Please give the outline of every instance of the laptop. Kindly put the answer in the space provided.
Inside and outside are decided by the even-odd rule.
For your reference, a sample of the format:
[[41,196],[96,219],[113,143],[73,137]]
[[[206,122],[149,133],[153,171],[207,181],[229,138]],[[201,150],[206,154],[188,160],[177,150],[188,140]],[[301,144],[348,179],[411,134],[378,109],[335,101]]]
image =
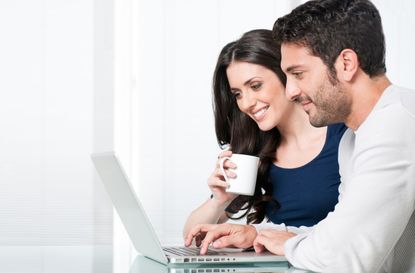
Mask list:
[[292,273],[297,272],[289,264],[288,262],[259,263],[251,264],[244,263],[236,264],[190,264],[178,265],[172,264],[169,266],[164,265],[141,255],[138,255],[130,267],[128,273],[200,273],[221,273],[225,272],[240,273]]
[[287,261],[285,257],[275,255],[269,252],[260,253],[256,253],[252,251],[247,252],[240,249],[236,249],[216,250],[210,249],[206,255],[199,255],[199,248],[179,246],[175,247],[162,247],[158,238],[138,198],[129,181],[127,176],[114,152],[105,152],[91,155],[92,160],[111,200],[136,250],[143,255],[149,258],[164,264],[197,264],[206,263],[210,264],[241,263],[276,262]]

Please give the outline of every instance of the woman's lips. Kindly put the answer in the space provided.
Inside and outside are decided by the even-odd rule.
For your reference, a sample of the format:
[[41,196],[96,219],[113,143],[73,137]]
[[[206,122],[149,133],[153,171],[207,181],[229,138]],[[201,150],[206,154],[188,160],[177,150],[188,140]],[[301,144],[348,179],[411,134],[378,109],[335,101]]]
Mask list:
[[253,112],[252,116],[253,115],[255,120],[258,121],[262,120],[264,118],[265,114],[269,107],[270,106],[265,106],[267,107],[264,107],[254,112]]

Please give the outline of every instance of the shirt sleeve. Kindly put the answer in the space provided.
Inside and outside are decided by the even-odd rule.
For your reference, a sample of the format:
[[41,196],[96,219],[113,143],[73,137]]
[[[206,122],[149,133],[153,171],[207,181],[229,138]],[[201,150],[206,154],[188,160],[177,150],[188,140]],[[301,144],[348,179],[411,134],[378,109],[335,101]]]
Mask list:
[[415,121],[413,117],[400,107],[392,105],[380,110],[372,120],[357,132],[355,138],[346,139],[341,145],[341,157],[348,156],[347,149],[352,150],[349,158],[342,158],[340,162],[343,173],[339,201],[334,210],[309,232],[298,235],[288,240],[284,247],[287,259],[296,267],[322,272],[377,272],[399,239],[406,228],[414,210],[415,196],[415,142],[412,138],[415,134]]
[[286,226],[283,222],[282,224],[266,223],[263,223],[259,224],[252,224],[254,225],[251,225],[255,227],[257,232],[258,232],[262,230],[269,229],[281,231],[286,231],[298,234],[306,233],[311,231],[313,227],[299,226],[301,227],[290,226]]

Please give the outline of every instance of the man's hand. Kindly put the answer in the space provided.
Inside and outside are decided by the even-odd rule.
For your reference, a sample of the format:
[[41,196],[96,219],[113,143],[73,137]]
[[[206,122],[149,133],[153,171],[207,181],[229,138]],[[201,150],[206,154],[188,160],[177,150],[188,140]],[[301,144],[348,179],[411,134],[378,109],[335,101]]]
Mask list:
[[190,231],[185,240],[185,245],[190,246],[194,238],[196,238],[196,245],[200,247],[200,255],[205,255],[210,244],[215,248],[235,247],[236,248],[247,248],[252,246],[254,241],[257,234],[256,230],[253,226],[247,225],[242,225],[223,223],[225,224],[201,224],[197,225]]
[[279,231],[270,229],[266,229],[259,232],[253,244],[254,248],[257,253],[263,252],[266,249],[272,253],[280,256],[285,255],[284,249],[284,245],[286,241],[292,237],[296,236],[296,234],[291,232],[283,231]]

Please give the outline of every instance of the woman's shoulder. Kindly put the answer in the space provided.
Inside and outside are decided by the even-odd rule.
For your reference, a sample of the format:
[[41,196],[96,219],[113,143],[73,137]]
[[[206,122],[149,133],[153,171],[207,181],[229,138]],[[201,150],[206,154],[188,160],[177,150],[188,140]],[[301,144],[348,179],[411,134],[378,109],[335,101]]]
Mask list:
[[328,125],[328,130],[327,128],[328,136],[331,137],[336,137],[336,136],[341,138],[342,137],[344,133],[348,128],[344,123],[338,123],[334,124]]

